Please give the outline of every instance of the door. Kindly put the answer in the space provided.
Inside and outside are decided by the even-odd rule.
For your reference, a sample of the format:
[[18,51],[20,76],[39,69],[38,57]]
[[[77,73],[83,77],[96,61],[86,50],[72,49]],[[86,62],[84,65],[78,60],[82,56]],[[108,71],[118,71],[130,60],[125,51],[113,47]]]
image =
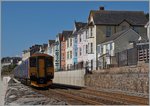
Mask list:
[[45,63],[44,59],[39,59],[39,77],[45,77]]
[[93,69],[93,60],[91,60],[91,72]]

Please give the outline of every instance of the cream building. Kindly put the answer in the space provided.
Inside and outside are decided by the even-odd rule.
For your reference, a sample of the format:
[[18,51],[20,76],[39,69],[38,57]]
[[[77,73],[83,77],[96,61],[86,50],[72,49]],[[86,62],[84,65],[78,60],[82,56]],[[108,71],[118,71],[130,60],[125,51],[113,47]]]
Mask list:
[[73,60],[73,39],[72,32],[69,34],[68,35],[66,38],[66,50],[65,48],[66,52],[66,69],[72,69],[73,67],[73,63],[74,65]]

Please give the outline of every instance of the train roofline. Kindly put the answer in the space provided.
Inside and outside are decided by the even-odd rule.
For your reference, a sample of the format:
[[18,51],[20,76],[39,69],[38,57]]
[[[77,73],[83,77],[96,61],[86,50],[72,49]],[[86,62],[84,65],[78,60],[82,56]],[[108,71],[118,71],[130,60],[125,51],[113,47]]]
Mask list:
[[30,56],[30,57],[43,56],[53,57],[53,56],[43,53],[35,53]]

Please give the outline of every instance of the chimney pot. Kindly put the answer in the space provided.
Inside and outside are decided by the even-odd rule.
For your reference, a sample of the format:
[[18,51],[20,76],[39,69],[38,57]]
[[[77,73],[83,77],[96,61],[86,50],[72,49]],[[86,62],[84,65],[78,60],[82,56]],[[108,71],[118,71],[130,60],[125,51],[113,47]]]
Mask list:
[[104,7],[102,6],[98,9],[103,10],[104,10]]

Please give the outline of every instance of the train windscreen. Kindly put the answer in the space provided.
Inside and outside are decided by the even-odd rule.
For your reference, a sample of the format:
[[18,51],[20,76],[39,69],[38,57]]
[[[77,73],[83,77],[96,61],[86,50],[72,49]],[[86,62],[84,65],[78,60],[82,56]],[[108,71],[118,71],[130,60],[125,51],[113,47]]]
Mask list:
[[30,57],[30,67],[36,67],[36,58],[34,57]]
[[49,67],[53,67],[53,60],[50,58],[46,58],[46,66]]

